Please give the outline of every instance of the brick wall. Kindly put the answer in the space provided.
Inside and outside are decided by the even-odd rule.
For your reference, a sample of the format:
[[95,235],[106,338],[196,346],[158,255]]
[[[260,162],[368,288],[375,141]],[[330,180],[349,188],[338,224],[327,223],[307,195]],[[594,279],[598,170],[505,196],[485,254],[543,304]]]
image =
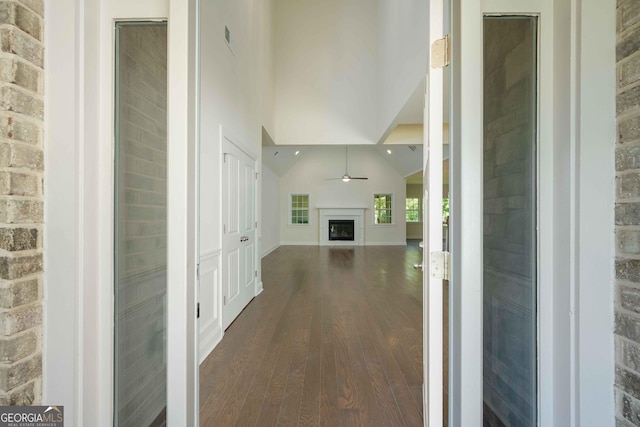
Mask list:
[[615,213],[616,229],[616,293],[615,312],[616,322],[615,335],[616,357],[616,410],[618,426],[640,426],[640,3],[636,0],[619,0],[617,8],[617,47],[616,51],[617,69],[617,107],[618,141],[616,148],[616,209]]
[[42,325],[42,306],[41,299],[42,277],[43,183],[43,0],[0,0],[0,405],[26,405],[39,403],[41,399],[42,361],[41,347]]

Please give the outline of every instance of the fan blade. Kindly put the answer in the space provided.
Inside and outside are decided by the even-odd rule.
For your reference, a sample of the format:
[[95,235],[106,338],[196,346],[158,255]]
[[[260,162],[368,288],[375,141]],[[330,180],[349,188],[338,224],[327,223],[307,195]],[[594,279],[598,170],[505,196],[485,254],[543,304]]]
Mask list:
[[339,178],[329,178],[325,180],[342,180],[343,178],[341,177]]
[[368,177],[352,177],[349,179],[354,180],[368,180]]

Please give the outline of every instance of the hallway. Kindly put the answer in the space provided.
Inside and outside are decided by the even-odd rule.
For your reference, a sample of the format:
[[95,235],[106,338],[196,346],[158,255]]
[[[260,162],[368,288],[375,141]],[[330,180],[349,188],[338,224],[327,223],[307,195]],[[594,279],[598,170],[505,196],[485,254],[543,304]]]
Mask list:
[[254,299],[228,329],[222,341],[200,367],[200,425],[205,426],[297,425],[352,426],[422,426],[422,275],[411,267],[421,260],[421,251],[414,242],[405,247],[393,246],[348,247],[282,246],[262,260],[263,293]]

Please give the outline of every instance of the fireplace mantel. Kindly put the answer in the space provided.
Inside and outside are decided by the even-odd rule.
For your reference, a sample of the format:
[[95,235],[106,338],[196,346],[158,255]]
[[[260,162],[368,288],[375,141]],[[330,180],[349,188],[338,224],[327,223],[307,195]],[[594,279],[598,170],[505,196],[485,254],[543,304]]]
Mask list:
[[[366,208],[360,207],[323,207],[319,209],[319,245],[346,246],[360,246],[364,245],[364,213]],[[343,241],[329,240],[329,228],[328,226],[329,220],[354,220],[354,241]]]

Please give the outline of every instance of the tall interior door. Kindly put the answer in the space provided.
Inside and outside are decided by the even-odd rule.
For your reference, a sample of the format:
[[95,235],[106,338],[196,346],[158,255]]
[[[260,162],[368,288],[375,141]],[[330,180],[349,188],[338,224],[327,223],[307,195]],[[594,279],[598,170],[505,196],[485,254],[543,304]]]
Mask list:
[[255,204],[256,194],[256,161],[230,141],[225,138],[223,145],[223,217],[223,329],[228,327],[255,295],[255,282],[257,278],[256,253],[257,243]]

